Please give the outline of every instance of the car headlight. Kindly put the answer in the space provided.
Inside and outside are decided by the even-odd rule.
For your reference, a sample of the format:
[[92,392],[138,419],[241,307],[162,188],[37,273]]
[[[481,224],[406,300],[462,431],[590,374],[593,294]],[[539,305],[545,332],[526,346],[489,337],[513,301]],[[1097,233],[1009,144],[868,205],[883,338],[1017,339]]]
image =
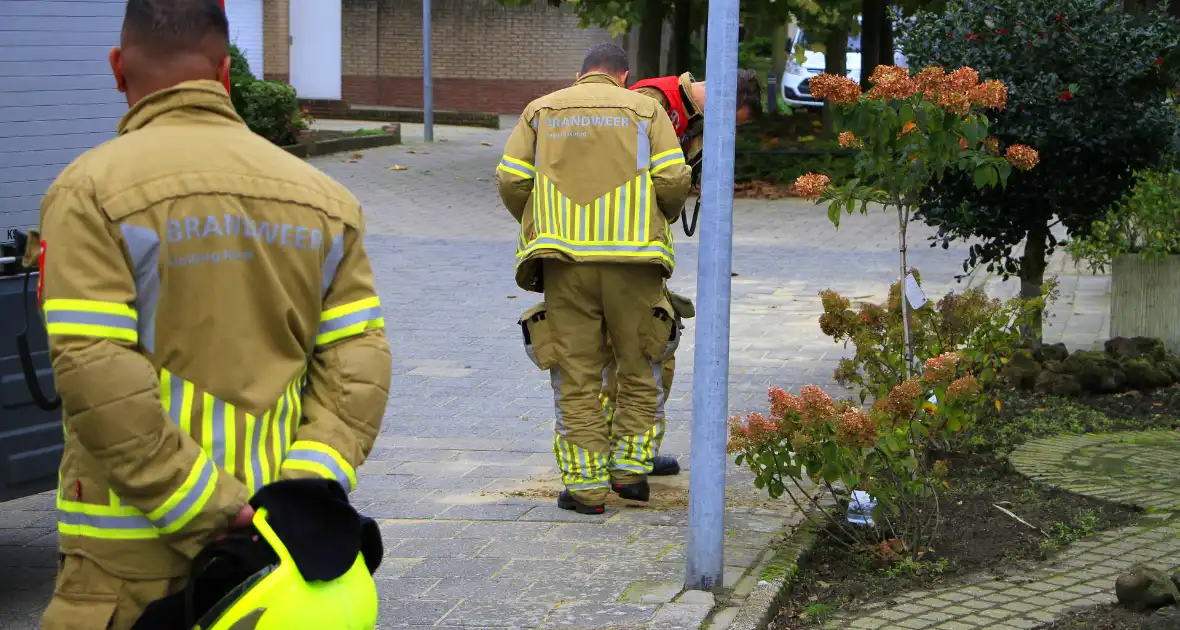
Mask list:
[[792,60],[787,63],[785,70],[788,74],[797,75],[806,75],[808,74],[796,61]]

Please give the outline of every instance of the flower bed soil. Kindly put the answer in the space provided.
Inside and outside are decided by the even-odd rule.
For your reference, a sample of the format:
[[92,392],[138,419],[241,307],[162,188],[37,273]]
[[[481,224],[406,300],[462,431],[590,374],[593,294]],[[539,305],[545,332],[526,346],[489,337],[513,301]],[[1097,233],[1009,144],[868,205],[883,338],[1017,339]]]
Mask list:
[[[770,630],[797,630],[822,627],[824,619],[837,611],[846,611],[871,602],[886,601],[908,590],[952,585],[962,577],[980,571],[1018,574],[1024,567],[1051,557],[1056,551],[1078,538],[1129,524],[1140,516],[1137,511],[1035,484],[1014,473],[997,456],[985,454],[953,459],[950,476],[951,488],[942,493],[940,504],[943,521],[934,553],[915,565],[887,567],[866,551],[853,560],[841,545],[824,536],[801,564],[788,599]],[[1180,385],[1151,391],[1067,399],[1013,392],[1005,395],[1002,413],[979,424],[972,446],[983,452],[1002,454],[1026,440],[1066,432],[1101,432],[1180,427]],[[1137,630],[1145,616],[1119,607],[1100,607],[1067,617],[1045,628],[1053,630]],[[1043,536],[996,509],[996,503],[1051,534]]]
[[[1019,573],[1023,565],[1042,561],[1072,540],[1097,532],[1126,525],[1138,518],[1139,512],[1031,483],[994,458],[977,456],[953,462],[949,479],[951,488],[943,492],[939,502],[942,523],[934,551],[916,564],[887,566],[867,551],[851,558],[843,546],[824,535],[800,565],[788,600],[770,627],[774,630],[795,630],[823,627],[824,618],[837,611],[845,612],[871,602],[889,601],[892,596],[918,588],[931,588],[954,584],[958,578],[985,569],[1001,573]],[[1040,534],[995,508],[997,504],[1044,530],[1049,536]]]

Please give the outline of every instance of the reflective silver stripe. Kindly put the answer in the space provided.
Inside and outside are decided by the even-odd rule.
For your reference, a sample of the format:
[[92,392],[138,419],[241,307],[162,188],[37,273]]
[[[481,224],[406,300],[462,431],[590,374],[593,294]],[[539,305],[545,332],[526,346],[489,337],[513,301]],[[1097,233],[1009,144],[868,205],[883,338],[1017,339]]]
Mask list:
[[226,461],[226,402],[206,394],[205,403],[212,402],[211,422],[212,444],[211,455],[214,461],[229,471],[233,470],[235,463]]
[[684,156],[681,151],[677,151],[674,153],[668,154],[655,160],[651,164],[651,168],[653,169],[673,160],[679,159],[683,160]]
[[136,290],[135,307],[138,313],[138,337],[140,345],[149,352],[155,353],[155,338],[156,322],[160,292],[159,261],[160,239],[158,234],[150,228],[126,224],[122,224],[121,231],[129,251]]
[[333,458],[321,452],[309,449],[296,448],[288,452],[284,461],[300,461],[318,464],[329,470],[338,482],[347,490],[351,492],[352,488],[350,479],[348,475]]
[[624,220],[626,211],[630,201],[629,185],[625,184],[618,189],[616,201],[616,211],[614,216],[616,223],[617,241],[627,241],[626,224]]
[[181,426],[182,422],[182,415],[184,403],[183,398],[184,398],[185,382],[176,375],[169,372],[169,386],[170,396],[169,413],[172,420],[177,426]]
[[637,211],[639,215],[638,222],[637,241],[642,242],[646,242],[647,238],[647,229],[649,218],[648,195],[647,196],[649,176],[645,173],[637,179],[637,184],[640,188],[639,195],[639,206]]
[[262,460],[265,455],[263,451],[263,443],[262,436],[266,426],[265,417],[260,418],[249,414],[245,416],[245,422],[254,424],[253,430],[252,447],[248,450],[249,464],[253,472],[253,486],[252,490],[255,492],[270,481],[263,478],[262,464]]
[[154,533],[155,529],[152,524],[144,515],[95,515],[63,510],[59,510],[59,522],[69,525],[93,527],[99,529],[141,529]]
[[637,125],[637,157],[636,166],[637,170],[642,170],[647,169],[651,166],[650,140],[647,135],[649,123],[647,120],[640,120]]
[[381,308],[378,306],[365,309],[322,322],[317,332],[317,336],[337,331],[353,325],[381,318],[382,314]]
[[566,485],[566,488],[571,491],[578,491],[594,489],[605,487],[609,487],[609,482],[605,481],[593,482],[581,484],[570,485]]
[[212,481],[214,473],[213,463],[207,458],[203,458],[204,464],[196,482],[183,499],[161,517],[152,521],[158,529],[166,529],[181,519],[204,494],[207,488]]
[[63,310],[46,311],[46,323],[51,324],[83,324],[123,329],[137,331],[137,322],[135,318],[130,316],[107,313],[100,313],[85,311]]
[[561,378],[559,368],[555,366],[550,369],[551,386],[554,394],[555,414],[555,429],[558,434],[563,436],[566,435],[566,430],[563,413],[560,406],[560,396]]
[[594,240],[604,240],[606,236],[607,226],[607,209],[608,205],[606,196],[597,200],[598,222],[598,229],[596,234]]
[[321,299],[325,297],[332,284],[344,254],[343,239],[343,233],[333,239],[329,250],[322,267],[321,286]]
[[561,199],[561,205],[562,219],[561,232],[566,238],[570,238],[573,236],[573,232],[570,228],[571,218],[570,214],[569,199],[563,196]]
[[672,253],[667,251],[666,247],[661,244],[629,245],[585,244],[571,244],[548,238],[538,238],[530,244],[530,248],[545,246],[554,246],[569,249],[575,252],[624,252],[653,253],[664,253],[671,259]]

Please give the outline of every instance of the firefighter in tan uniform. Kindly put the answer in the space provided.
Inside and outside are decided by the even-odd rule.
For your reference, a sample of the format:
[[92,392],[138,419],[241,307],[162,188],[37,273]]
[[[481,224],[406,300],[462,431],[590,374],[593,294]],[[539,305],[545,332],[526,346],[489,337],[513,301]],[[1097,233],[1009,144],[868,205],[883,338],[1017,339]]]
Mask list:
[[132,108],[118,124],[119,137],[84,154],[65,169],[46,194],[41,208],[42,301],[57,388],[63,401],[66,440],[57,495],[61,560],[54,596],[42,618],[43,630],[128,630],[148,603],[182,588],[193,556],[227,528],[248,526],[253,513],[245,502],[263,485],[286,477],[331,477],[350,490],[378,432],[388,394],[391,360],[371,267],[363,246],[363,216],[357,200],[341,185],[246,129],[220,82],[229,72],[227,21],[217,0],[128,0],[120,47],[110,52],[114,75]]
[[[667,115],[653,100],[622,88],[628,71],[626,54],[617,45],[603,44],[590,49],[575,85],[537,99],[526,108],[509,140],[496,176],[505,206],[521,222],[516,280],[523,289],[544,293],[545,302],[521,316],[527,346],[538,366],[549,371],[557,402],[554,450],[566,489],[558,499],[560,508],[599,514],[611,489],[626,499],[647,501],[649,494],[646,478],[664,429],[661,366],[680,339],[663,286],[675,267],[670,220],[679,216],[689,189],[690,173]],[[600,403],[604,368],[614,360],[621,384],[612,426]]]

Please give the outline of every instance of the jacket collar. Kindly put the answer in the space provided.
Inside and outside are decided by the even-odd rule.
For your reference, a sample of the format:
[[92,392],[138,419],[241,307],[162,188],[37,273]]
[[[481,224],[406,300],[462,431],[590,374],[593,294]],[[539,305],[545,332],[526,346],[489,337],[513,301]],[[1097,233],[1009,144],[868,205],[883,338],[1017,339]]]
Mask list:
[[210,80],[185,81],[173,87],[152,93],[140,101],[123,116],[118,125],[119,135],[140,129],[159,119],[165,119],[181,116],[205,120],[216,119],[244,124],[244,122],[236,112],[224,86],[218,82]]
[[618,87],[622,87],[618,81],[613,77],[604,73],[598,72],[590,72],[575,81],[575,85],[587,84],[589,83],[608,84]]

